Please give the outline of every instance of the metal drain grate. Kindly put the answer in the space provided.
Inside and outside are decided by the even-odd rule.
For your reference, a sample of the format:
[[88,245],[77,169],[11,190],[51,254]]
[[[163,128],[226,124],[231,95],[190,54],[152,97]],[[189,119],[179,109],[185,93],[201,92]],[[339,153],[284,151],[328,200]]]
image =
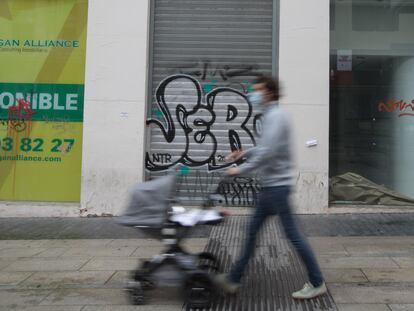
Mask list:
[[[306,280],[306,274],[301,262],[282,234],[279,222],[272,218],[264,226],[258,239],[255,256],[250,262],[242,282],[242,287],[236,296],[220,296],[210,310],[215,311],[272,311],[283,310],[296,311],[337,310],[335,303],[330,295],[326,295],[307,301],[296,301],[291,298],[291,293],[302,287]],[[228,271],[239,255],[240,248],[243,244],[249,218],[245,217],[232,217],[222,225],[214,227],[210,235],[209,242],[206,247],[206,251],[213,253],[219,260],[224,271]]]

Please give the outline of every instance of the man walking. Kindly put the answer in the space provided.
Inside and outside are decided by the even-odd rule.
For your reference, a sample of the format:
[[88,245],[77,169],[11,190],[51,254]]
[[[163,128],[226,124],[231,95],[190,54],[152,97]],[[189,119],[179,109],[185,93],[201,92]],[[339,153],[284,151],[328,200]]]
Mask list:
[[242,275],[249,260],[254,253],[257,235],[268,216],[278,214],[285,233],[302,260],[308,272],[309,282],[300,290],[291,294],[294,299],[309,299],[324,294],[327,290],[317,261],[309,244],[298,228],[293,218],[289,201],[289,196],[293,182],[293,178],[290,139],[290,129],[289,122],[286,112],[278,106],[279,94],[279,82],[271,77],[259,77],[254,84],[254,91],[248,98],[253,105],[262,105],[264,109],[263,132],[256,146],[246,151],[236,151],[227,156],[227,160],[236,161],[242,157],[246,157],[247,161],[238,167],[233,167],[227,170],[227,174],[231,176],[245,174],[257,169],[261,169],[262,189],[258,197],[256,211],[251,220],[246,242],[239,259],[228,274],[222,274],[217,277],[217,282],[226,292],[235,293],[239,288]]

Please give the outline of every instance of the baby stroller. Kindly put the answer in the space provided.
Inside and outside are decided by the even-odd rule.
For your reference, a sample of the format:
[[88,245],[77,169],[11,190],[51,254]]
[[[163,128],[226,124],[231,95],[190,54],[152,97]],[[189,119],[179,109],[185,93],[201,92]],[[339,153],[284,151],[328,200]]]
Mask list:
[[131,226],[140,229],[152,237],[161,240],[166,246],[165,251],[149,260],[143,262],[133,274],[133,280],[127,284],[127,289],[131,302],[137,305],[145,303],[145,291],[156,287],[175,286],[182,286],[184,297],[187,306],[194,308],[209,308],[215,295],[214,291],[213,276],[220,270],[217,260],[211,253],[205,252],[197,254],[192,254],[184,250],[180,243],[187,236],[192,228],[200,224],[215,224],[221,222],[223,218],[221,214],[208,208],[213,205],[213,196],[209,196],[202,208],[186,211],[182,208],[171,206],[176,189],[176,182],[177,178],[175,174],[170,174],[139,184],[133,188],[130,202],[125,214],[118,219],[122,225]]

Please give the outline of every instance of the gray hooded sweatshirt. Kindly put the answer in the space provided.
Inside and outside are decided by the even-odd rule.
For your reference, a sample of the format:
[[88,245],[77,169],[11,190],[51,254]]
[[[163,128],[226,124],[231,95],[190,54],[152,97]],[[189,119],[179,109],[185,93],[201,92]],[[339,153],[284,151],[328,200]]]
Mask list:
[[247,174],[255,170],[260,169],[260,174],[262,187],[266,187],[285,186],[293,184],[293,170],[290,140],[290,126],[287,113],[278,104],[278,102],[273,102],[264,110],[263,127],[262,135],[258,140],[257,145],[246,152],[247,161],[239,166],[240,174]]

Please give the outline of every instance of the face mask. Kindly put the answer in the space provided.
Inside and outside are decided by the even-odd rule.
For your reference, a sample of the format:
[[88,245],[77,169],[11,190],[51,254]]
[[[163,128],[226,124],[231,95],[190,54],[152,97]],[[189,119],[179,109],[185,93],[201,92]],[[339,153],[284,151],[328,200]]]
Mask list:
[[262,104],[263,102],[263,96],[260,92],[254,91],[256,92],[253,92],[248,95],[248,99],[251,104],[255,106],[258,106]]

